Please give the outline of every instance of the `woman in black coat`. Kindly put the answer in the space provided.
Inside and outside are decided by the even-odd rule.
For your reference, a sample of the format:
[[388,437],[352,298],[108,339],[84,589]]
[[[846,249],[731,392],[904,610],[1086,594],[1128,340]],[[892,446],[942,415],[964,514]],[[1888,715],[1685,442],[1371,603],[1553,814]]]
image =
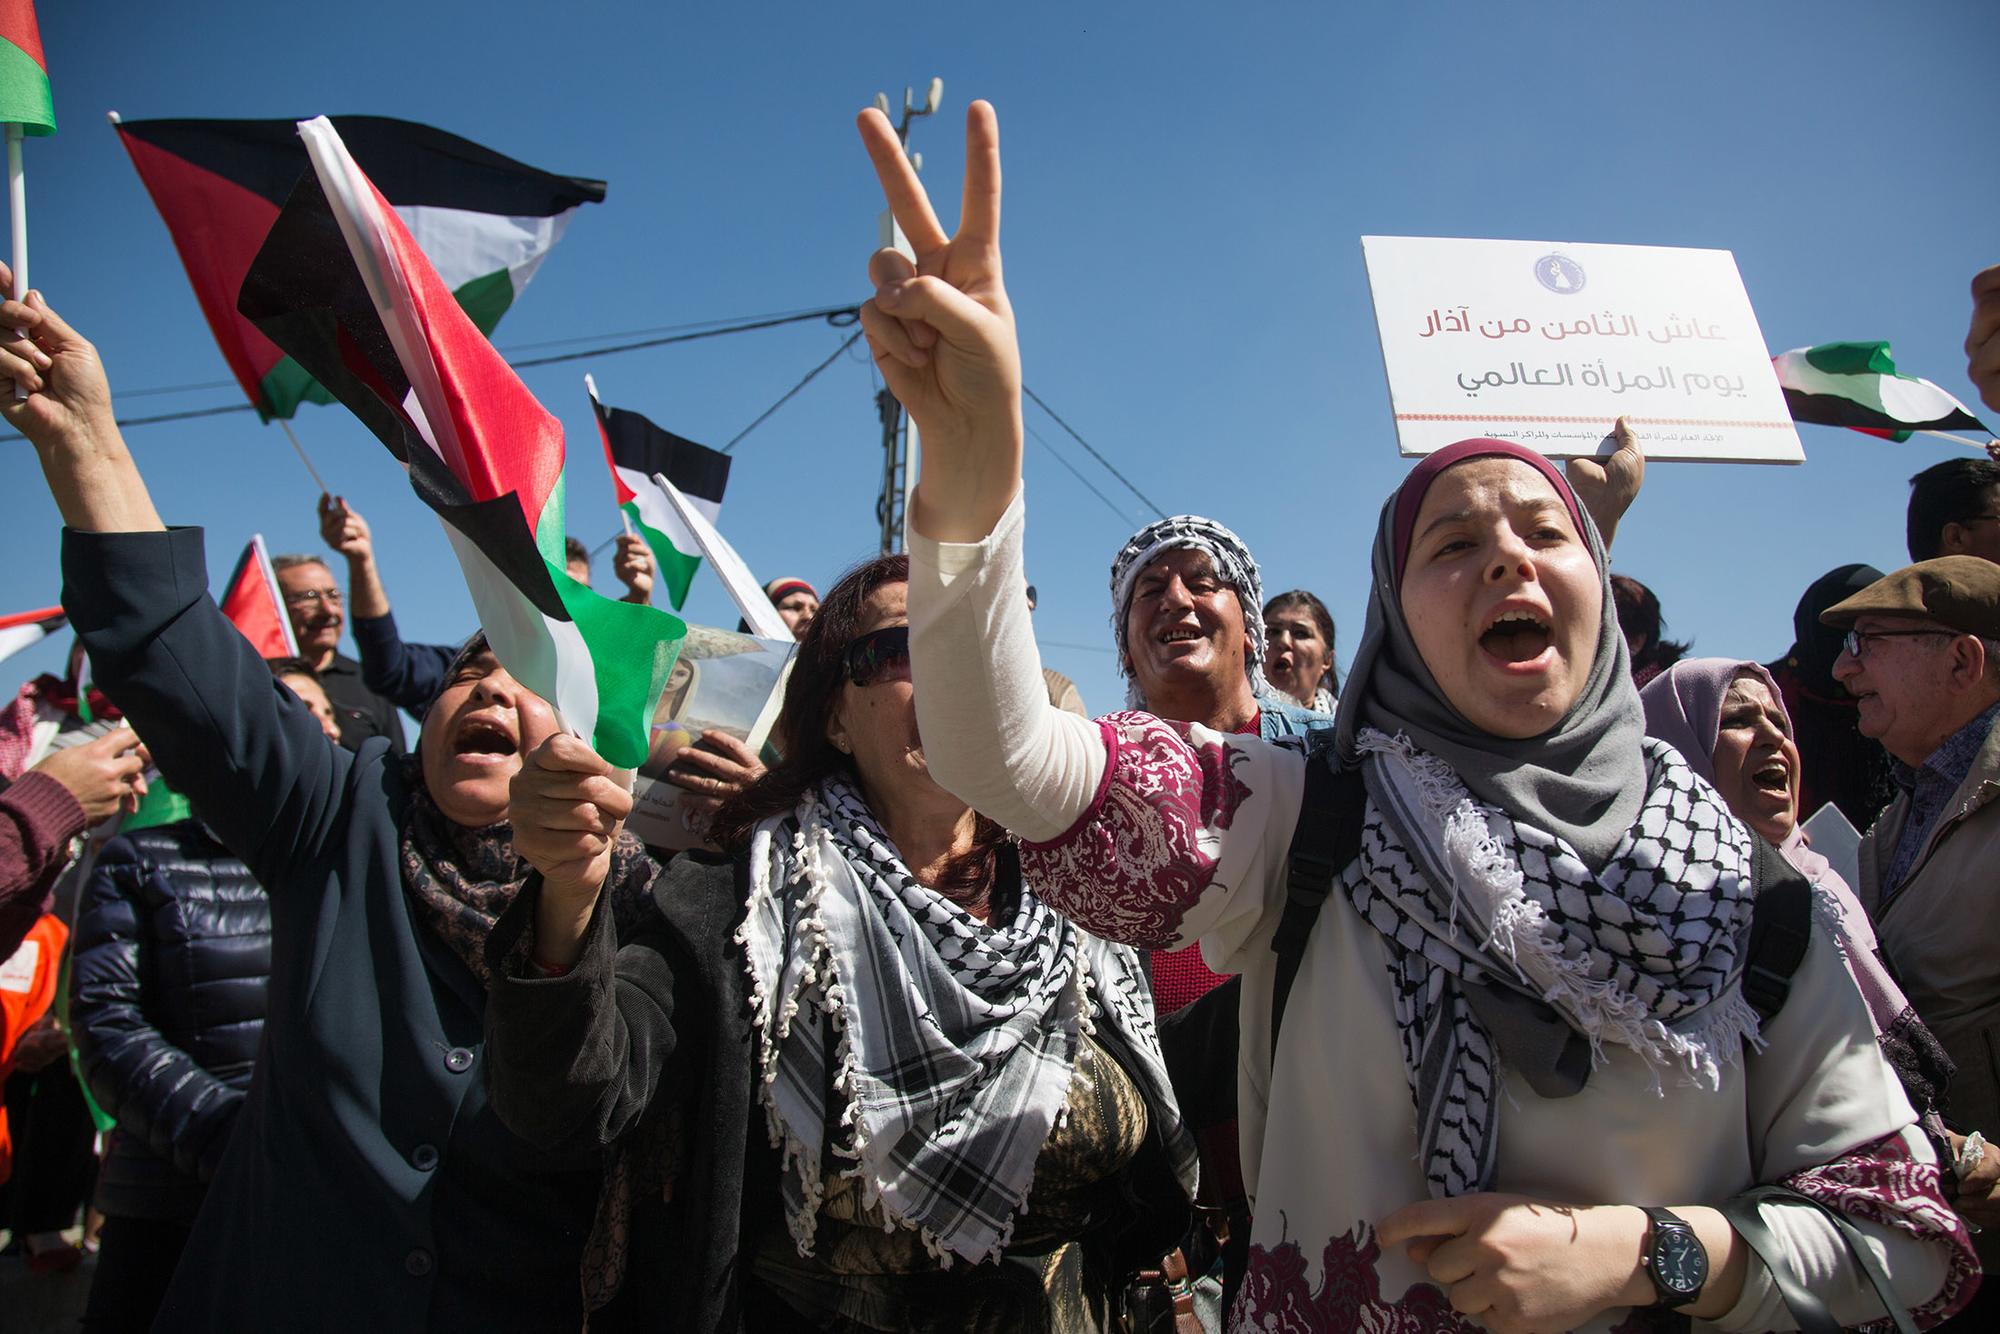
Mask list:
[[[107,843],[94,862],[80,899],[72,942],[70,1018],[84,1078],[99,1106],[118,1121],[97,1176],[93,1205],[106,1217],[84,1325],[90,1331],[149,1330],[250,1085],[263,1024],[270,953],[270,904],[248,869],[193,818],[121,834]],[[302,659],[273,659],[271,672],[307,704],[330,739],[339,739],[335,717],[313,670]]]
[[[31,334],[0,351],[0,412],[34,444],[64,521],[65,604],[107,691],[122,704],[167,780],[268,891],[273,935],[267,1013],[255,1076],[156,1324],[156,1330],[576,1330],[584,1317],[578,1282],[599,1212],[599,1157],[538,1151],[502,1126],[485,1097],[483,937],[526,877],[504,819],[526,729],[553,726],[548,705],[519,685],[478,642],[461,654],[425,721],[417,756],[394,756],[378,737],[351,754],[334,745],[209,599],[200,531],[164,528],[121,438],[94,349],[37,298],[0,304],[0,319]],[[613,900],[644,891],[655,869],[634,841],[611,853]],[[616,1329],[615,1310],[592,1323]]]

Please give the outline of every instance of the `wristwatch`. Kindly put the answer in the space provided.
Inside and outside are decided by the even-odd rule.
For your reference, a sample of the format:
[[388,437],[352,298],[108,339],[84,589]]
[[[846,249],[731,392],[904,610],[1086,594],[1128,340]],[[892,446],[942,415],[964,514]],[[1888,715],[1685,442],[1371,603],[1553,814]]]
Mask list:
[[1641,1206],[1652,1223],[1642,1261],[1658,1296],[1656,1306],[1669,1310],[1690,1304],[1700,1296],[1709,1275],[1709,1264],[1705,1249],[1692,1228],[1686,1221],[1664,1208]]

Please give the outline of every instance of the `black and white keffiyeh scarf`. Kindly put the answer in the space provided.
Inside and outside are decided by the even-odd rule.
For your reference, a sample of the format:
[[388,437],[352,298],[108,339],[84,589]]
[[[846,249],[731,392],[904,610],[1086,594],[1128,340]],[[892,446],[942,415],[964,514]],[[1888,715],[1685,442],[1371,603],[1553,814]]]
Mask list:
[[[892,1221],[915,1229],[939,1261],[982,1262],[1003,1250],[1032,1184],[1036,1159],[1067,1104],[1080,1035],[1108,1021],[1139,1068],[1128,1071],[1157,1108],[1175,1106],[1156,1037],[1150,997],[1136,954],[1083,933],[1023,887],[1007,921],[982,922],[913,878],[851,782],[835,776],[789,815],[766,820],[752,836],[747,917],[738,933],[751,973],[761,1089],[773,1139],[787,1162],[781,1186],[788,1222],[801,1254],[810,1254],[825,1181],[835,1173],[853,1175]],[[1193,1191],[1193,1144],[1178,1125],[1167,1128],[1176,1171]]]
[[[1674,750],[1650,739],[1643,744],[1648,787],[1638,818],[1595,873],[1568,844],[1473,799],[1448,766],[1402,739],[1367,728],[1360,738],[1368,800],[1360,855],[1342,881],[1357,910],[1385,939],[1424,1172],[1435,1197],[1491,1190],[1497,1149],[1498,1067],[1503,1061],[1548,1097],[1577,1090],[1610,1041],[1635,1051],[1655,1075],[1717,1088],[1721,1069],[1758,1041],[1758,1019],[1739,991],[1752,907],[1750,835]],[[1548,1010],[1520,1004],[1523,996],[1547,1004],[1563,1023],[1547,1023]]]
[[1126,541],[1112,561],[1110,580],[1113,611],[1111,621],[1120,672],[1127,677],[1127,705],[1142,711],[1147,705],[1130,666],[1126,622],[1136,582],[1145,569],[1167,551],[1192,548],[1208,554],[1221,581],[1236,592],[1252,647],[1245,666],[1254,696],[1261,700],[1275,695],[1262,670],[1268,649],[1262,614],[1263,599],[1260,569],[1243,541],[1227,527],[1199,515],[1176,515],[1147,524]]

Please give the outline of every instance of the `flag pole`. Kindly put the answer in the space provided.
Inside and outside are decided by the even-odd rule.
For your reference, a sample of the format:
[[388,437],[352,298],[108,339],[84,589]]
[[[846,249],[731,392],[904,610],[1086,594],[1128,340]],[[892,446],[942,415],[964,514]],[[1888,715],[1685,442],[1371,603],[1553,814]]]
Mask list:
[[[24,301],[28,290],[27,216],[22,148],[23,130],[19,123],[9,122],[6,127],[8,186],[11,222],[13,282],[11,296],[15,301]],[[15,385],[15,397],[23,401],[29,396],[27,388],[17,381]],[[17,331],[17,338],[27,337],[24,331]]]
[[315,483],[326,496],[333,494],[317,472],[289,424],[289,421],[283,418],[277,418],[278,423]]
[[1984,451],[1988,451],[1990,447],[1988,443],[1978,441],[1968,437],[1941,431],[1925,429],[1919,433]]

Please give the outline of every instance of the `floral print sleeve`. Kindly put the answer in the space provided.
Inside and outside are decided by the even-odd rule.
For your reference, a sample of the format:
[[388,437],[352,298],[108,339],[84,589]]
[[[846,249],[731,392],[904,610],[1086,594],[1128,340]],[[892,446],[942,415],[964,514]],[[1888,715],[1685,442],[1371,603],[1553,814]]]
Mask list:
[[[1954,1313],[1968,1301],[1979,1284],[1980,1263],[1962,1219],[1943,1196],[1940,1165],[1911,1146],[1917,1131],[1908,1130],[1868,1143],[1832,1161],[1786,1177],[1782,1184],[1850,1220],[1932,1243],[1948,1252],[1946,1277],[1935,1294],[1909,1312],[1919,1328],[1930,1328]],[[1894,1327],[1884,1320],[1879,1327],[1886,1330]]]
[[1227,947],[1258,932],[1299,803],[1303,758],[1252,737],[1222,734],[1197,725],[1169,722],[1141,712],[1124,712],[1099,719],[1108,761],[1097,794],[1078,820],[1054,841],[1023,844],[1023,873],[1045,900],[1095,934],[1140,948],[1171,949],[1214,933]]

